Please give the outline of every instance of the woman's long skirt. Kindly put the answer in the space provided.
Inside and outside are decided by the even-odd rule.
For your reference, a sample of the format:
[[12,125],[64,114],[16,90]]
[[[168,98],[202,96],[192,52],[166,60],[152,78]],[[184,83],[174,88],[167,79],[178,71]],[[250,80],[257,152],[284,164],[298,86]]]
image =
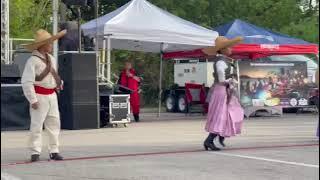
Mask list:
[[215,85],[212,96],[210,97],[209,108],[205,130],[211,133],[214,133],[224,137],[229,137],[234,136],[241,133],[242,124],[244,117],[244,112],[238,100],[235,96],[232,96],[228,105],[227,102],[227,94],[226,87],[222,85]]

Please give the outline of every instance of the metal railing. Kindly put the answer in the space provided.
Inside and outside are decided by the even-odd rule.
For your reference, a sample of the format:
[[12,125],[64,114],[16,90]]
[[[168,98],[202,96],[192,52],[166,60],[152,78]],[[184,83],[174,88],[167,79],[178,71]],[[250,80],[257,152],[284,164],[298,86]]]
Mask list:
[[[19,41],[30,42],[34,41],[34,39],[18,38],[9,38],[9,64],[13,63],[13,55],[16,51],[20,51],[19,50],[13,47],[13,42],[15,41]],[[22,45],[21,43],[20,45]]]

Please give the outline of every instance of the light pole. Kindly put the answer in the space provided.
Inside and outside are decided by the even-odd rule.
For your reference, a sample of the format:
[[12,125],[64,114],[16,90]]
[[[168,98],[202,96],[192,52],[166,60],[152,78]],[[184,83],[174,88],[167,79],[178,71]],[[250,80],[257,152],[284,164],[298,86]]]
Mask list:
[[[59,0],[52,0],[53,16],[53,35],[57,34],[58,30],[58,6]],[[58,44],[56,40],[53,44],[53,55],[56,60],[58,59]],[[57,64],[58,66],[58,63]]]

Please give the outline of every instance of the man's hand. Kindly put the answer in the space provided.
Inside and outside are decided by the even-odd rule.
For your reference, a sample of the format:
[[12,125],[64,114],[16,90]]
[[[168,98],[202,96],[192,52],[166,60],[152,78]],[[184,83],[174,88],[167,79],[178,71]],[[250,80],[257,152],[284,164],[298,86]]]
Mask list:
[[39,102],[36,102],[32,104],[31,107],[35,110],[37,110],[39,107]]

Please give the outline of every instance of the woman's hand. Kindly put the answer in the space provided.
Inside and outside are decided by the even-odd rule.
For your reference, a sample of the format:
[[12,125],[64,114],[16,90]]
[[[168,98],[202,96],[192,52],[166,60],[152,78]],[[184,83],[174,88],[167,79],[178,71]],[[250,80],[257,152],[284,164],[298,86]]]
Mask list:
[[132,78],[139,82],[142,80],[138,77],[136,76],[135,76]]
[[133,76],[128,69],[126,72],[127,77],[132,77]]
[[230,83],[228,81],[224,81],[226,82],[222,82],[224,83],[222,84],[228,88],[230,87]]

